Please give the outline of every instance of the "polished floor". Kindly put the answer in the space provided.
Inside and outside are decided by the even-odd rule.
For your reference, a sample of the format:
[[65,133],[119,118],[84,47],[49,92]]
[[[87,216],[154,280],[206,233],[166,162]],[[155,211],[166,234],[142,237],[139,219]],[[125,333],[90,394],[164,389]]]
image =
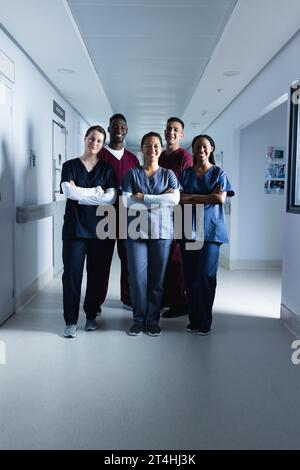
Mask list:
[[[187,322],[185,317],[161,321],[163,332],[161,337],[130,337],[125,332],[131,324],[131,312],[122,308],[118,300],[118,262],[114,259],[109,298],[97,322],[99,329],[94,332],[86,332],[81,328],[76,339],[63,339],[62,299],[60,278],[56,278],[19,313],[10,318],[0,329],[0,340],[6,344],[6,365],[0,365],[0,449],[259,449],[275,449],[300,448],[300,409],[299,405],[300,367],[292,364],[291,359],[293,337],[279,320],[280,287],[280,273],[275,271],[241,271],[231,272],[220,269],[214,319],[214,330],[211,336],[203,337],[183,331]],[[84,325],[83,314],[79,324]]]

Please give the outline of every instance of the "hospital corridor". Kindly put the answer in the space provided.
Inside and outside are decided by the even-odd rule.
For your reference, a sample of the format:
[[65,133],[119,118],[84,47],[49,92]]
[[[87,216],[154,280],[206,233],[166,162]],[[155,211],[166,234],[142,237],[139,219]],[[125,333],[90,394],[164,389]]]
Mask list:
[[265,0],[0,0],[0,450],[95,450],[103,452],[175,451],[181,456],[185,451],[228,450],[300,450],[300,155],[300,60],[300,0]]

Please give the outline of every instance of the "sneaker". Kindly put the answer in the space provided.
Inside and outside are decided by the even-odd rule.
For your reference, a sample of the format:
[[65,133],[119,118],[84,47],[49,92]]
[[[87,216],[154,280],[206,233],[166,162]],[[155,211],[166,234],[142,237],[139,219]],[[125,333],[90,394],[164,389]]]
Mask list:
[[132,336],[139,336],[143,334],[143,326],[137,324],[133,324],[129,330],[128,329],[128,334]]
[[187,313],[186,309],[180,308],[170,308],[165,312],[163,313],[162,317],[165,318],[173,318],[186,315]]
[[85,331],[93,331],[97,329],[97,327],[96,320],[86,320],[85,329]]
[[198,330],[197,329],[197,334],[202,336],[206,336],[211,334],[211,329],[210,329],[206,331]]
[[189,324],[186,326],[186,331],[191,332],[196,332],[197,330],[197,328],[192,326],[193,325]]
[[73,324],[69,324],[71,325],[66,325],[66,327],[64,331],[64,337],[67,338],[75,338],[77,334],[77,325]]
[[147,334],[150,336],[154,337],[156,336],[160,336],[161,334],[161,329],[158,325],[154,325],[152,326],[148,326],[147,330]]

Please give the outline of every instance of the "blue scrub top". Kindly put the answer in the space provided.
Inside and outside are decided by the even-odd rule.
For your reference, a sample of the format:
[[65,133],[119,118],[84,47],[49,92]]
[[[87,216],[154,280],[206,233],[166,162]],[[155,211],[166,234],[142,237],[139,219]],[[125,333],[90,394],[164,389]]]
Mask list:
[[[189,194],[194,194],[205,195],[210,194],[219,184],[221,187],[221,191],[227,192],[227,197],[231,197],[235,195],[224,169],[214,165],[205,173],[200,177],[197,176],[193,167],[187,169],[183,171],[179,178],[179,181],[183,189],[183,192]],[[204,204],[204,241],[224,243],[229,243],[225,222],[224,208],[222,204]],[[196,212],[194,209],[193,214],[193,219],[195,218]],[[193,221],[193,227],[197,226],[194,219]]]
[[[121,190],[134,194],[138,192],[149,195],[160,195],[170,188],[174,189],[180,189],[179,183],[173,171],[165,168],[159,167],[153,176],[149,177],[141,166],[130,169],[127,173],[124,178]],[[149,209],[147,210],[148,216],[147,218],[148,222],[147,231],[143,230],[143,227],[140,228],[140,234],[139,238],[148,239],[154,238],[159,239],[169,239],[173,238],[173,211],[172,207],[160,207],[153,210]],[[128,225],[136,218],[134,217],[128,216]],[[137,210],[137,218],[139,214]],[[127,238],[131,238],[129,234]]]
[[[100,186],[105,191],[109,188],[116,188],[116,184],[114,172],[111,166],[106,163],[99,160],[92,170],[88,171],[85,166],[79,158],[66,161],[63,165],[61,177],[61,183],[73,180],[78,187],[89,188]],[[63,232],[62,236],[63,240],[77,238],[97,238],[96,229],[98,222],[103,218],[96,215],[98,205],[85,205],[81,204],[77,201],[67,199],[64,219]]]

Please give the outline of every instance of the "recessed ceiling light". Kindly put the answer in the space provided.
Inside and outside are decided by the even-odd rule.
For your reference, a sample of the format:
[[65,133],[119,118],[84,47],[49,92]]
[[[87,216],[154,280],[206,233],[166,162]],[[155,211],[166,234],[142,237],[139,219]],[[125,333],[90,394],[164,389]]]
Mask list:
[[76,73],[75,70],[66,68],[59,68],[56,70],[60,73],[65,74],[72,74]]
[[240,75],[240,71],[236,70],[230,70],[223,72],[223,75],[229,77],[237,76]]

